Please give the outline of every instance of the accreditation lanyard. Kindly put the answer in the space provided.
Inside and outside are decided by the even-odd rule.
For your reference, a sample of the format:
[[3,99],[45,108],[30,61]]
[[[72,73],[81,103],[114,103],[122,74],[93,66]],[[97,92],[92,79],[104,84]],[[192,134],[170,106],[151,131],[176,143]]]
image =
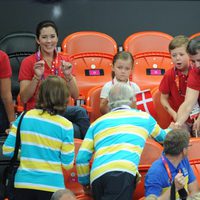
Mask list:
[[[51,74],[54,75],[60,76],[63,72],[61,71],[59,61],[59,57],[57,52],[56,51],[55,49],[54,54],[55,55],[51,65]],[[40,51],[39,49],[36,53],[36,61],[40,61],[42,58],[42,56]]]
[[161,156],[162,160],[162,161],[164,165],[168,175],[170,182],[171,185],[173,181],[172,178],[171,172],[168,164],[166,160],[162,154],[162,158]]
[[181,89],[180,82],[181,82],[180,75],[178,72],[179,71],[175,68],[174,67],[175,79],[176,80],[174,80],[177,87],[178,91],[181,96],[185,96],[182,91]]

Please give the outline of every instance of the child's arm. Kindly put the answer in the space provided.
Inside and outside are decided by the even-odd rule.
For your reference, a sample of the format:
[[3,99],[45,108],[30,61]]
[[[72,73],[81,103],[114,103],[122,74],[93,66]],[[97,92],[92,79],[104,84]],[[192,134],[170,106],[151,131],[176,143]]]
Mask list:
[[165,94],[161,93],[161,95],[160,100],[162,105],[165,109],[172,117],[174,121],[176,121],[177,115],[177,113],[173,110],[168,101],[169,95],[170,94]]
[[105,114],[109,112],[108,101],[107,99],[103,98],[101,98],[100,101],[100,110],[101,114]]

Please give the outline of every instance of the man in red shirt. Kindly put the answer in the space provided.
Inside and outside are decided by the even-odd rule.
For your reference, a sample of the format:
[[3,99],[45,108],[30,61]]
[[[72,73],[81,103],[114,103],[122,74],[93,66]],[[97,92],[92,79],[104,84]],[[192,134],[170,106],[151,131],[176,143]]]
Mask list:
[[0,51],[0,133],[5,132],[5,130],[9,128],[9,124],[13,122],[15,119],[14,107],[12,98],[11,87],[11,79],[12,73],[10,64],[9,59],[6,53],[2,51]]
[[169,46],[169,50],[174,67],[167,71],[164,76],[160,84],[159,89],[161,93],[161,103],[163,106],[171,116],[174,122],[175,121],[176,121],[177,116],[177,112],[180,106],[184,101],[185,97],[187,84],[188,74],[191,68],[190,69],[189,62],[189,57],[186,50],[189,40],[186,36],[180,35],[178,36],[177,36],[170,42]]
[[[198,103],[200,106],[200,39],[194,39],[190,41],[187,48],[188,53],[190,57],[191,63],[193,68],[191,71],[189,75],[186,93],[185,99],[183,103],[180,107],[178,111],[177,119],[175,125],[177,127],[178,127],[182,126],[190,114],[195,104]],[[199,131],[200,129],[200,115],[198,115],[198,116],[194,123],[193,128],[195,130]]]

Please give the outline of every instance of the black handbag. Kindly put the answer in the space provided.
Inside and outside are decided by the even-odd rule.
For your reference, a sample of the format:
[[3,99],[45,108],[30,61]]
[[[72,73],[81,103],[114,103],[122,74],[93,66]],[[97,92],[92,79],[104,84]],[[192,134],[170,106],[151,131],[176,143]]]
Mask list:
[[14,154],[11,160],[10,161],[9,166],[5,167],[4,172],[3,170],[2,181],[0,188],[1,192],[0,200],[5,200],[3,199],[7,198],[10,200],[14,200],[14,181],[16,172],[19,166],[19,162],[17,160],[19,148],[21,143],[20,136],[20,128],[22,120],[26,112],[27,111],[24,111],[21,116],[19,122],[17,129],[16,138],[16,140]]

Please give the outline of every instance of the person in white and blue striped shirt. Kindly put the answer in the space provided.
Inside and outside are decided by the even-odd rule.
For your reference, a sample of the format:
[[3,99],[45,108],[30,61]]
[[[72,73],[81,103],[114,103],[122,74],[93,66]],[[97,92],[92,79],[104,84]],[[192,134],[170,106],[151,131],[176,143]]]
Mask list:
[[[79,181],[83,186],[85,192],[89,192],[90,184],[92,187],[92,192],[95,200],[99,200],[103,199],[110,200],[132,200],[132,196],[135,188],[138,171],[138,167],[141,154],[148,136],[154,137],[159,142],[163,142],[168,130],[161,129],[153,117],[147,113],[131,108],[131,106],[135,101],[135,95],[129,85],[121,83],[118,83],[111,88],[108,99],[109,101],[110,112],[104,115],[91,124],[90,128],[88,130],[78,153],[76,161]],[[90,171],[90,161],[93,155],[94,160]]]
[[[36,109],[31,110],[26,113],[22,121],[20,132],[21,139],[20,160],[20,165],[15,176],[16,200],[49,200],[54,192],[60,189],[64,189],[65,187],[64,178],[62,170],[65,169],[69,169],[73,167],[74,159],[74,132],[72,123],[60,115],[65,111],[66,105],[69,95],[65,80],[57,76],[50,76],[45,80],[43,81],[40,87]],[[14,123],[3,146],[3,154],[6,156],[12,157],[14,152],[16,137],[16,131],[19,121],[20,116]]]

